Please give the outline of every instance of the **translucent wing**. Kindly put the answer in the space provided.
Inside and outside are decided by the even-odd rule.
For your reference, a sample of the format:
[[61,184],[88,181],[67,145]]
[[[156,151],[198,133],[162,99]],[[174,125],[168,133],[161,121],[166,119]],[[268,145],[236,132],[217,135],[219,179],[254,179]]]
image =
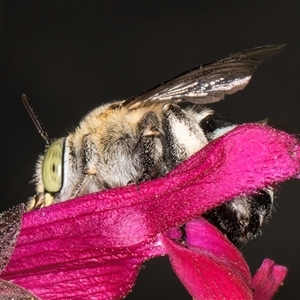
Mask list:
[[203,104],[215,102],[222,100],[226,94],[231,94],[243,89],[249,82],[254,71],[260,64],[278,54],[284,45],[268,45],[242,51],[211,63],[196,67],[173,78],[142,93],[132,97],[122,104],[130,108],[135,106],[142,101],[164,101],[191,102],[199,104]]

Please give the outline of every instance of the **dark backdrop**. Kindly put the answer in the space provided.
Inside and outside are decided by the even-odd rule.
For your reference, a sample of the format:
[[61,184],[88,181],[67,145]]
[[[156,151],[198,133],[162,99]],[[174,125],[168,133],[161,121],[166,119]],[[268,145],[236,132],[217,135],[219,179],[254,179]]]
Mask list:
[[[287,43],[282,53],[259,68],[249,86],[244,90],[213,106],[215,110],[239,122],[248,122],[273,117],[300,132],[299,112],[300,104],[300,2],[232,2],[144,2],[140,4],[136,2],[31,2],[1,2],[0,44],[1,92],[1,210],[24,201],[34,193],[34,187],[28,183],[31,179],[37,155],[43,151],[44,145],[21,103],[21,94],[26,93],[39,113],[51,137],[61,137],[76,126],[83,115],[103,102],[126,98],[192,67],[221,57],[239,50],[266,44]],[[299,280],[300,276],[299,241],[300,181],[293,180],[284,184],[278,198],[276,212],[261,236],[250,243],[243,252],[253,272],[266,256],[289,267],[289,274],[276,299],[300,299]],[[129,299],[191,299],[170,269],[167,258],[158,258],[146,264]]]

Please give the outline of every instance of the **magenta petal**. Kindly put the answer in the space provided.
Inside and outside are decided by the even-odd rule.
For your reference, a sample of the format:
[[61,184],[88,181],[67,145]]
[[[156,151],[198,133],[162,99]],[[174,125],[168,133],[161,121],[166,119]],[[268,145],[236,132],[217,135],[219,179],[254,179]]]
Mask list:
[[[1,277],[19,284],[43,299],[81,299],[88,295],[94,295],[98,299],[117,298],[127,293],[132,286],[142,261],[154,256],[165,254],[164,250],[157,240],[159,233],[184,223],[212,208],[242,193],[248,193],[276,182],[285,180],[298,174],[300,170],[300,153],[298,140],[289,135],[267,127],[258,125],[243,125],[213,142],[165,177],[144,183],[138,187],[134,185],[89,195],[25,214],[22,220],[22,227],[15,250]],[[219,262],[197,255],[194,260],[204,259],[203,264],[219,266]],[[242,267],[238,272],[244,276],[233,277],[233,281],[239,279],[244,287],[248,284]],[[191,250],[181,249],[184,253]]]
[[248,266],[241,253],[228,239],[224,237],[224,235],[207,221],[202,218],[198,218],[188,222],[185,227],[186,235],[186,245],[188,249],[198,252],[199,250],[208,252],[218,258],[218,260],[226,262],[226,265],[230,266],[244,278],[248,281],[251,279]]
[[218,230],[202,218],[188,223],[186,228],[187,240],[187,247],[173,241],[168,237],[168,233],[163,236],[162,240],[167,250],[173,268],[176,273],[193,298],[198,299],[209,299],[213,300],[226,299],[252,299],[251,276],[247,265],[240,253]]
[[277,265],[270,259],[265,259],[259,269],[254,276],[252,281],[254,289],[254,300],[268,300],[272,298],[282,284],[283,281],[287,274],[287,268],[283,266]]

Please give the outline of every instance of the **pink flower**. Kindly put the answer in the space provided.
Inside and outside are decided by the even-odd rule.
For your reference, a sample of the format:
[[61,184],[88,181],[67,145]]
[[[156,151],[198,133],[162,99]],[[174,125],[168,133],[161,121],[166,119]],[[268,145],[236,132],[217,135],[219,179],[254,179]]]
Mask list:
[[[212,225],[199,216],[205,212],[243,193],[248,194],[267,186],[286,180],[299,174],[300,170],[300,144],[297,139],[287,134],[265,126],[248,124],[241,126],[211,143],[165,177],[143,183],[138,188],[134,185],[88,195],[25,214],[15,213],[5,214],[4,230],[0,230],[3,237],[0,265],[2,271],[0,285],[0,296],[12,295],[16,289],[20,287],[38,299],[48,300],[57,299],[119,299],[127,295],[133,287],[140,268],[144,261],[159,255],[168,255],[174,270],[193,298],[198,299],[270,299],[280,286],[287,272],[286,268],[278,266],[266,259],[252,280],[249,269],[240,252]],[[180,234],[178,227],[186,223],[186,246],[179,243]],[[22,220],[19,227],[17,219]]]

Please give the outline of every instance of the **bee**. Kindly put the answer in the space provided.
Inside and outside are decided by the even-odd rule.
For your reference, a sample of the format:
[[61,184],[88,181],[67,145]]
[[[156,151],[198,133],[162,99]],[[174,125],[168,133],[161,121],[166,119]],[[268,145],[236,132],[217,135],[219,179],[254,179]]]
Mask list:
[[[85,194],[141,182],[164,176],[174,168],[213,140],[233,129],[236,124],[203,105],[219,101],[226,95],[241,90],[248,84],[255,69],[262,63],[278,53],[284,45],[269,45],[238,52],[208,64],[196,67],[144,92],[125,100],[102,105],[89,112],[81,121],[78,127],[66,137],[61,137],[50,144],[48,135],[25,95],[21,97],[37,128],[46,141],[46,153],[38,158],[34,179],[36,186],[36,195],[30,198],[27,207],[28,211],[77,197]],[[242,246],[259,232],[262,225],[269,216],[273,206],[273,192],[271,187],[248,196],[242,195],[207,212],[203,216],[214,225],[238,247]],[[190,102],[193,106],[184,109],[179,106],[183,102]]]

